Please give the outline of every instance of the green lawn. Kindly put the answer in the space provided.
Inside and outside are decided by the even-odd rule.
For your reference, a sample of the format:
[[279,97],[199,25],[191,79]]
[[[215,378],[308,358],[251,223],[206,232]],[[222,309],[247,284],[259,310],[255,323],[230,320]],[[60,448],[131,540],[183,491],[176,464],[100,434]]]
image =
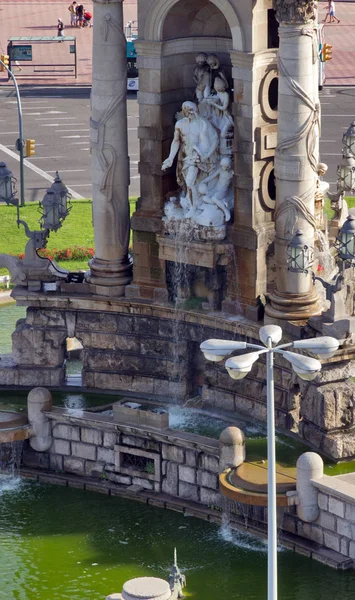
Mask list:
[[[329,221],[330,220],[331,220],[333,216],[334,212],[331,208],[330,205],[331,204],[329,199],[325,199],[324,208],[323,212],[327,215]],[[347,203],[349,209],[355,207],[355,196],[351,196],[353,197],[346,197],[345,199]]]
[[[52,232],[47,245],[47,250],[57,249],[72,248],[75,246],[94,247],[94,235],[92,223],[92,204],[91,200],[72,200],[72,210],[60,229],[56,233]],[[24,228],[21,224],[18,229],[17,222],[16,210],[15,206],[0,205],[0,221],[1,225],[0,229],[1,233],[0,238],[0,253],[10,253],[15,255],[23,253],[28,239],[25,234]],[[37,204],[30,203],[20,209],[20,218],[27,222],[28,225],[31,230],[40,229],[38,221],[40,217]],[[74,271],[88,268],[87,260],[79,261],[57,261],[62,267]],[[135,209],[136,198],[132,198],[130,201],[131,215]],[[0,269],[0,274],[4,274],[8,271],[4,269]]]

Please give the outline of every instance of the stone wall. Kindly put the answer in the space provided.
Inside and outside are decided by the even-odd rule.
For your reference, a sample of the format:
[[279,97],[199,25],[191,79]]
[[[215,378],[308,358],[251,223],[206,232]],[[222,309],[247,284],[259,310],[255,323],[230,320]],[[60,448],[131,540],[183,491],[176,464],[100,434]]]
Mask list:
[[[223,363],[208,363],[199,349],[200,342],[210,338],[237,339],[258,343],[258,327],[245,320],[230,319],[226,315],[214,316],[202,312],[176,311],[170,307],[116,300],[93,299],[72,295],[31,294],[18,288],[15,293],[19,304],[31,304],[25,320],[20,320],[13,335],[13,359],[0,361],[0,384],[33,387],[39,385],[47,387],[63,385],[65,379],[64,358],[67,337],[77,337],[83,345],[83,361],[82,382],[86,388],[131,391],[158,397],[169,402],[177,402],[200,393],[204,406],[218,410],[243,413],[250,419],[266,420],[266,382],[265,363],[260,359],[244,380],[234,381],[228,376]],[[355,456],[355,439],[353,433],[355,422],[354,384],[350,378],[353,373],[352,351],[346,350],[323,365],[322,373],[312,382],[304,382],[297,378],[287,362],[280,357],[275,356],[275,382],[276,424],[300,436],[323,454],[338,459]],[[291,336],[284,335],[283,342],[291,341]]]
[[124,424],[113,423],[110,417],[80,411],[81,416],[75,416],[75,411],[70,415],[66,409],[57,408],[45,414],[50,418],[53,441],[48,452],[35,452],[28,445],[25,449],[23,462],[25,466],[39,468],[107,481],[126,486],[136,486],[157,493],[161,492],[178,498],[192,500],[206,505],[219,504],[218,486],[218,442],[202,436],[170,430],[161,431]]

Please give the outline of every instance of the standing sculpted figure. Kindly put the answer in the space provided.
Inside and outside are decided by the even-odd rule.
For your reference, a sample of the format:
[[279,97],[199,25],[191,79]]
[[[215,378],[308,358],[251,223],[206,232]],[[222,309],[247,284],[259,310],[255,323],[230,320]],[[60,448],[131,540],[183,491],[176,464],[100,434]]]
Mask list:
[[196,66],[193,75],[194,81],[196,85],[195,94],[197,101],[200,102],[209,95],[210,91],[210,69],[207,63],[207,54],[201,53],[196,56]]
[[169,157],[162,163],[162,171],[170,167],[178,153],[177,171],[176,175],[178,184],[182,187],[185,193],[185,198],[181,198],[181,204],[190,211],[185,216],[192,216],[202,201],[197,187],[213,169],[217,161],[217,150],[219,142],[218,133],[211,123],[199,115],[196,103],[185,101],[182,106],[183,118],[178,120],[175,126],[174,138],[171,147]]
[[232,139],[234,130],[234,122],[231,114],[229,110],[230,101],[230,97],[224,80],[218,77],[214,81],[214,87],[215,95],[211,95],[204,101],[211,109],[211,115],[209,119],[215,127],[219,130],[221,138],[221,145],[220,152],[223,154],[232,154],[231,142],[228,146],[227,138]]

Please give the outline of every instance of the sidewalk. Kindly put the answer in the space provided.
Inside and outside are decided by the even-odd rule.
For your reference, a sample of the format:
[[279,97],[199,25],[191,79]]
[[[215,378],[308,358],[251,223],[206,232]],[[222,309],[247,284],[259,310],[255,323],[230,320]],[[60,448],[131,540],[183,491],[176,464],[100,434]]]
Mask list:
[[[355,85],[355,1],[350,2],[335,2],[335,14],[340,19],[340,23],[325,24],[324,29],[326,43],[332,44],[332,60],[327,62],[325,67],[326,77],[325,85],[342,86]],[[327,2],[320,2],[318,11],[320,24],[325,17]]]
[[[58,17],[62,18],[66,26],[64,33],[68,35],[75,35],[77,39],[78,67],[78,77],[75,81],[74,75],[63,67],[53,65],[58,62],[65,63],[71,62],[68,43],[59,44],[55,43],[32,45],[35,61],[54,66],[39,68],[35,75],[29,62],[20,73],[15,67],[14,71],[20,84],[70,86],[91,84],[93,28],[76,29],[69,26],[69,0],[0,0],[0,51],[6,53],[7,39],[13,36],[56,36],[57,32],[56,26]],[[333,46],[333,60],[326,62],[326,85],[355,85],[355,2],[336,2],[336,14],[341,23],[325,24],[325,41]],[[124,0],[124,21],[137,20],[137,0]],[[323,20],[326,14],[326,2],[319,2],[319,23]],[[92,13],[92,0],[85,1],[85,7]],[[7,77],[0,73],[0,85],[7,84]]]
[[[33,44],[33,63],[21,63],[22,71],[14,66],[14,72],[20,85],[27,84],[34,85],[77,86],[91,85],[92,71],[92,46],[93,28],[86,27],[82,29],[70,27],[70,14],[68,10],[72,0],[0,0],[0,52],[6,54],[7,42],[10,37],[31,36],[57,36],[57,19],[61,18],[65,24],[64,35],[69,36],[75,36],[77,40],[77,54],[78,76],[75,80],[72,68],[63,65],[73,64],[73,55],[69,55],[69,42],[61,43],[54,42]],[[137,19],[137,0],[124,0],[124,22]],[[7,84],[13,86],[12,82],[8,83],[6,74],[0,72],[0,86]],[[92,0],[88,0],[83,4],[89,12],[93,13],[93,5]],[[46,63],[46,67],[34,67],[35,63]]]

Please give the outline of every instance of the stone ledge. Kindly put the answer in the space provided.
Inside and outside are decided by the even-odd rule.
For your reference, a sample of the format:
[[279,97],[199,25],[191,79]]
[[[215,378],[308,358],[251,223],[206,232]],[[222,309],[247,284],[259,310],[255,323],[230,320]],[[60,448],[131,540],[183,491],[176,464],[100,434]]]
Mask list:
[[313,486],[319,490],[324,494],[330,496],[334,496],[351,504],[355,506],[355,486],[344,481],[336,476],[329,476],[325,475],[321,478],[316,480],[312,480]]

